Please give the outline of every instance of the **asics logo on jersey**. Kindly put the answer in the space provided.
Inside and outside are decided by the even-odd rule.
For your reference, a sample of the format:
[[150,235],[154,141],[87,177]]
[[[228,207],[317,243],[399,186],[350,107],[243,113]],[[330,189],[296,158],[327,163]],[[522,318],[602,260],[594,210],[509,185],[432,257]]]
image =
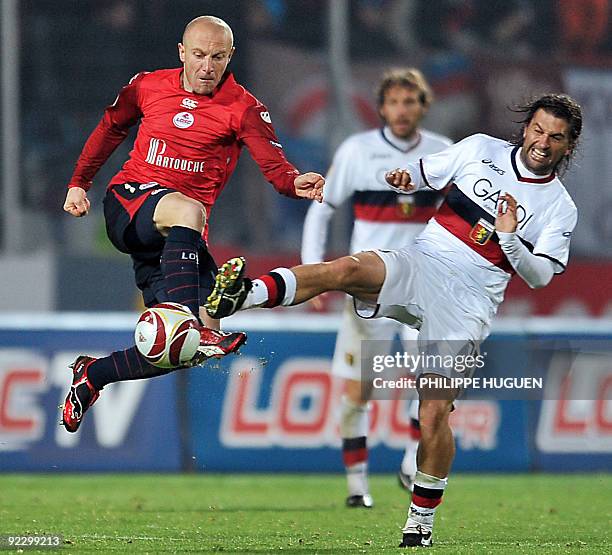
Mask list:
[[503,176],[506,172],[494,164],[493,164],[491,159],[483,159],[480,161],[484,164],[489,165],[487,166],[501,176]]
[[203,173],[205,162],[173,157],[163,155],[166,151],[167,146],[165,141],[160,139],[150,138],[149,149],[145,161],[150,164],[159,167],[183,171],[191,173]]
[[184,98],[181,102],[180,106],[189,109],[193,109],[197,108],[198,104],[199,103],[195,100],[190,98]]

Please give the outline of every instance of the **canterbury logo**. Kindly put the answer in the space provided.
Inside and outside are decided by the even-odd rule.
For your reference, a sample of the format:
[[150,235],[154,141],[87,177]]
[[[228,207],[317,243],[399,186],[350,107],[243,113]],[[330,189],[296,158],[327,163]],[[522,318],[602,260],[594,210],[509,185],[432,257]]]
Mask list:
[[198,105],[197,101],[189,98],[184,98],[182,101],[180,106],[185,108],[192,109],[196,109]]
[[204,171],[204,161],[196,161],[182,158],[178,158],[165,155],[167,147],[166,142],[160,139],[152,138],[150,140],[148,152],[145,161],[150,164],[160,167],[183,171],[191,173],[200,173]]

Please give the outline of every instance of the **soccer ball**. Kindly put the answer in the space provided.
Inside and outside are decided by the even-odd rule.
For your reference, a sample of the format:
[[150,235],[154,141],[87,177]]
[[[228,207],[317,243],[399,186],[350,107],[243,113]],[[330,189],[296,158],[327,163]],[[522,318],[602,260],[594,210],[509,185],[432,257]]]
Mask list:
[[193,359],[200,344],[200,326],[198,321],[187,307],[180,304],[167,302],[150,307],[142,313],[135,328],[135,344],[141,355],[151,364],[160,368],[176,368],[187,364]]

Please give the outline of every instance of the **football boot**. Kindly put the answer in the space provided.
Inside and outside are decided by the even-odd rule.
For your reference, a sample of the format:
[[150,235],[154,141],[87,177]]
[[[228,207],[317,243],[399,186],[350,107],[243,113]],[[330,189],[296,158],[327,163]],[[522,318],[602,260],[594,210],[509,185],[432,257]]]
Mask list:
[[415,529],[408,532],[404,532],[402,540],[398,547],[430,547],[432,544],[432,534],[431,530],[426,530],[417,525]]
[[198,366],[210,358],[221,358],[229,354],[236,352],[246,342],[247,336],[244,332],[226,332],[205,327],[200,328],[200,344],[194,357],[187,366]]
[[368,508],[372,508],[374,505],[373,499],[371,495],[367,494],[363,495],[354,495],[347,497],[345,503],[347,507],[355,508],[359,507]]
[[242,257],[236,257],[230,259],[220,267],[215,279],[215,284],[213,290],[209,296],[205,305],[206,310],[209,316],[213,318],[218,319],[229,316],[239,310],[252,287],[252,283],[250,279],[244,277],[244,273],[246,269],[246,260]]
[[82,421],[84,414],[96,401],[99,397],[100,391],[94,388],[88,377],[88,367],[97,359],[89,356],[81,355],[68,367],[72,369],[73,374],[72,383],[70,389],[62,407],[62,423],[67,431],[73,433],[77,431]]

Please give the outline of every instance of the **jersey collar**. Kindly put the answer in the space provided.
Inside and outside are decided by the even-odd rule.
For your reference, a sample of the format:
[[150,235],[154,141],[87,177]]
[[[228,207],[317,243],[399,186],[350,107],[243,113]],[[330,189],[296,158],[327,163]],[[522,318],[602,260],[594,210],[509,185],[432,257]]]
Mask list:
[[511,153],[511,164],[516,177],[519,182],[523,182],[537,184],[543,184],[548,183],[554,180],[556,176],[554,171],[550,174],[546,176],[539,176],[529,171],[523,163],[520,157],[520,146],[515,146]]
[[384,126],[380,131],[382,137],[384,141],[394,148],[404,153],[406,153],[412,150],[417,147],[420,143],[422,138],[420,132],[417,130],[415,139],[409,140],[404,140],[397,137],[393,134],[388,126]]

